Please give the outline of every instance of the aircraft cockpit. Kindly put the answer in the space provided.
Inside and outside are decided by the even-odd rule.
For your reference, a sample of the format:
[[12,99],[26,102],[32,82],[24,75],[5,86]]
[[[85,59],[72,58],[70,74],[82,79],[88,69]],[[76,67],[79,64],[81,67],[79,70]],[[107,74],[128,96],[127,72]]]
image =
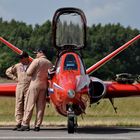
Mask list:
[[78,68],[77,63],[75,58],[72,54],[68,54],[65,59],[64,64],[64,70],[77,70]]
[[59,68],[62,68],[61,66],[62,58],[65,53],[69,53],[66,57],[65,55],[66,58],[63,58],[64,62],[63,61],[63,69],[64,71],[69,70],[73,70],[78,71],[82,74],[85,74],[85,69],[83,65],[83,63],[80,57],[81,56],[77,56],[70,53],[69,52],[75,52],[82,49],[86,47],[86,18],[82,10],[81,10],[77,8],[68,7],[64,8],[61,8],[56,11],[53,18],[52,25],[52,33],[53,45],[57,50],[57,58],[56,63],[53,69],[50,72],[52,76],[55,72],[57,74],[62,70]]

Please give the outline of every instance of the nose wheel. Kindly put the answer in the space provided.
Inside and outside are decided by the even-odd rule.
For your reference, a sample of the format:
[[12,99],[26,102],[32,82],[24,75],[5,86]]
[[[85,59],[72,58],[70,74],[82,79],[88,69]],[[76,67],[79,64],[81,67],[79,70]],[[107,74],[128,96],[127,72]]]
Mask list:
[[68,133],[74,133],[75,129],[74,122],[74,117],[70,117],[69,115],[68,120]]
[[67,123],[68,133],[74,133],[76,131],[77,125],[77,117],[74,112],[74,110],[73,112],[70,108],[68,111],[68,119]]

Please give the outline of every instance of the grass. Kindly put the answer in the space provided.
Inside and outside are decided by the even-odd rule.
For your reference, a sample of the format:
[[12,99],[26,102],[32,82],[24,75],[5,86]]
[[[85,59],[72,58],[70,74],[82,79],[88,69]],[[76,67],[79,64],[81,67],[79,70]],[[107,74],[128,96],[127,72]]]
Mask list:
[[[119,125],[132,126],[140,126],[140,108],[139,110],[140,104],[140,98],[136,97],[134,98],[124,98],[116,99],[115,105],[118,106],[118,113],[116,114],[113,109],[109,100],[105,99],[106,100],[103,99],[99,105],[92,105],[92,107],[88,108],[87,108],[86,112],[87,113],[82,116],[78,116],[78,124],[81,126],[86,126],[84,125],[93,126],[104,125],[109,126],[116,125],[121,126]],[[15,107],[15,98],[7,97],[0,97],[0,125],[15,125],[14,111]],[[67,118],[59,115],[54,109],[52,105],[50,103],[49,107],[46,105],[44,120],[42,124],[46,126],[52,126],[56,125],[61,126],[66,126],[67,124]],[[32,126],[33,124],[35,116],[34,114],[31,122]],[[83,120],[82,118],[83,116]]]
[[[86,113],[81,116],[78,116],[78,124],[81,126],[89,125],[90,126],[95,126],[102,125],[111,126],[116,125],[121,126],[119,125],[126,126],[140,126],[140,98],[138,97],[131,97],[127,98],[116,98],[115,101],[115,106],[117,106],[117,112],[116,114],[109,100],[107,99],[105,99],[101,100],[99,104],[94,104],[90,107],[87,108]],[[15,119],[14,115],[15,105],[15,98],[13,97],[0,97],[0,126],[15,125]],[[56,112],[51,103],[48,108],[47,104],[46,106],[45,113],[43,122],[42,124],[46,126],[52,126],[56,125],[61,126],[66,126],[67,124],[67,118],[60,115]],[[31,123],[33,125],[35,117],[35,115],[34,114]],[[0,78],[0,82],[7,82],[7,80],[4,80]]]
[[5,82],[9,83],[16,82],[12,80],[11,80],[7,78],[8,79],[0,77],[0,83],[7,83]]

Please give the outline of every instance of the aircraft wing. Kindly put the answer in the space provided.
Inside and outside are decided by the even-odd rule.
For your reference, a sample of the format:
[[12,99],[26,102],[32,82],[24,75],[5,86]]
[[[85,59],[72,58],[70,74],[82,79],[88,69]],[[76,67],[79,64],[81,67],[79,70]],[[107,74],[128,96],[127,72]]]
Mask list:
[[128,84],[123,84],[116,82],[109,81],[105,81],[104,83],[106,88],[106,93],[104,97],[105,98],[112,98],[123,97],[136,96],[140,96],[140,83]]
[[0,96],[15,96],[16,87],[16,83],[0,83]]
[[[92,82],[91,81],[90,95],[91,93],[92,103],[98,102],[97,101],[99,100],[104,97],[104,98],[108,98],[123,97],[133,96],[140,95],[140,85],[139,83],[135,84],[121,84],[117,82],[102,82],[101,80],[94,78],[90,77],[92,78],[90,78]],[[86,70],[86,74],[90,75],[90,74],[98,69],[110,60],[112,59],[121,52],[129,47],[131,44],[139,39],[140,39],[140,34],[138,35],[120,47],[102,59],[96,63]]]
[[[105,98],[114,98],[123,97],[136,96],[140,96],[140,85],[139,83],[131,84],[121,84],[117,82],[111,81],[104,81],[104,82],[106,89],[106,93],[104,97]],[[16,87],[16,83],[0,83],[0,96],[15,96]]]

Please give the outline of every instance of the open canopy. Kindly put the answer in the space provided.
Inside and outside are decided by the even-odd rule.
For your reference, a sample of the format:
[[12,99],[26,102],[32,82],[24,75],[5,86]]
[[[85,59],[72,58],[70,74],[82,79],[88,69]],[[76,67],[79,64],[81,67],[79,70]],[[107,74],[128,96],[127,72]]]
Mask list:
[[84,13],[79,9],[75,8],[60,8],[62,9],[58,9],[54,15],[53,20],[53,42],[55,47],[60,50],[66,50],[71,48],[72,49],[81,49],[85,47],[86,45],[86,21]]

